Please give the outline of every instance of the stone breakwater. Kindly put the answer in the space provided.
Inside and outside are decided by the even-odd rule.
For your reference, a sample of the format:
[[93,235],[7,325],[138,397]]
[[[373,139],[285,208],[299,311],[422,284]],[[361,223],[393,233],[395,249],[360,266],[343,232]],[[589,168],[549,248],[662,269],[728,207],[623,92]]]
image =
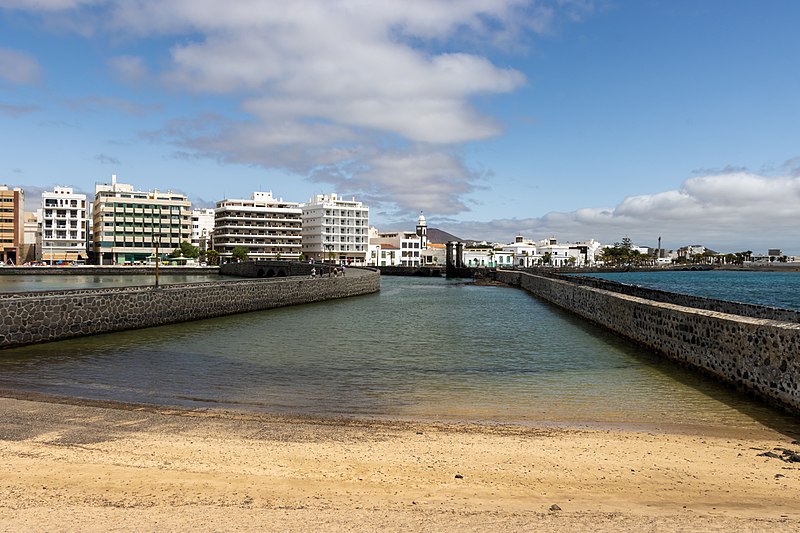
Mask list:
[[691,306],[698,298],[673,294],[668,303],[662,290],[656,299],[645,298],[649,289],[636,290],[636,296],[614,291],[612,284],[601,288],[564,276],[545,276],[522,272],[498,271],[495,276],[500,281],[519,287],[538,297],[591,321],[673,360],[697,369],[800,415],[800,320],[792,320],[791,311],[773,313],[782,320],[729,313],[738,307],[726,306],[721,310],[713,310],[709,299],[704,302],[703,308]]
[[167,285],[159,287],[133,287],[14,293],[0,294],[0,348],[5,348],[110,332],[156,326],[233,314],[348,297],[380,291],[380,273],[366,269],[348,269],[347,277],[291,277]]

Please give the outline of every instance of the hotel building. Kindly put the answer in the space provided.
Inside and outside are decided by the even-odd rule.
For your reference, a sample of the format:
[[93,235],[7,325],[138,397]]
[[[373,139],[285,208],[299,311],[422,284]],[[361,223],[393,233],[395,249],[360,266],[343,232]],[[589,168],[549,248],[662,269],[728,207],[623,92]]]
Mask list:
[[55,187],[54,191],[46,191],[42,193],[41,223],[42,239],[42,248],[39,254],[43,261],[52,264],[82,260],[86,259],[87,233],[87,199],[85,194],[75,193],[71,187]]
[[242,247],[247,249],[248,258],[252,260],[281,259],[298,260],[301,252],[301,244],[302,210],[299,203],[289,202],[274,198],[271,192],[254,192],[249,200],[239,199],[226,199],[216,203],[213,237],[213,249],[217,251],[222,262],[229,262],[233,256],[233,248]]
[[158,256],[162,258],[180,246],[181,242],[189,242],[191,237],[191,204],[185,194],[135,191],[132,185],[116,183],[116,176],[112,176],[112,184],[96,184],[93,218],[94,232],[94,249],[99,264],[143,263],[153,261],[158,247]]
[[17,264],[21,251],[24,232],[23,225],[24,193],[22,189],[18,188],[11,189],[3,184],[0,188],[0,259],[4,263]]
[[318,261],[330,261],[341,263],[362,265],[366,263],[369,241],[369,208],[356,199],[346,200],[333,193],[322,195],[317,195],[302,206],[302,252],[306,258]]

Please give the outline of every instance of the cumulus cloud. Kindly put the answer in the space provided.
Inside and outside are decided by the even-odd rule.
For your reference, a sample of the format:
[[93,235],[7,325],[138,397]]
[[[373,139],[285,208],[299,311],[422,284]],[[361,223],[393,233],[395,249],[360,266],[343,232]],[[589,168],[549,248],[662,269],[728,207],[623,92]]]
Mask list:
[[[288,170],[303,178],[349,188],[348,192],[408,210],[441,206],[445,214],[468,210],[464,198],[474,187],[476,172],[468,168],[456,150],[460,144],[501,135],[504,126],[474,106],[474,98],[510,93],[527,84],[522,72],[493,63],[486,55],[487,47],[523,47],[532,35],[549,32],[558,19],[577,20],[592,10],[590,0],[407,0],[403,1],[315,0],[296,2],[249,0],[222,2],[215,0],[155,0],[121,1],[44,0],[25,2],[18,0],[0,4],[50,13],[61,8],[60,16],[78,29],[95,23],[94,31],[108,31],[131,43],[149,40],[173,43],[149,64],[159,66],[150,70],[141,55],[120,54],[107,63],[116,77],[129,83],[160,82],[178,91],[235,99],[247,118],[227,116],[204,123],[202,117],[184,117],[145,134],[152,139],[177,145],[176,157],[211,157],[223,162],[234,162]],[[413,195],[398,182],[418,189]]]
[[467,168],[459,156],[438,151],[419,148],[415,150],[392,152],[376,152],[349,163],[318,168],[312,175],[313,180],[335,184],[341,190],[355,190],[362,191],[363,198],[371,205],[378,207],[393,203],[409,210],[427,210],[446,215],[460,212],[466,209],[460,198],[474,189],[473,183],[480,176],[477,171]]
[[619,242],[625,236],[631,237],[638,245],[655,246],[659,236],[663,237],[663,246],[674,249],[687,244],[703,244],[718,251],[735,251],[748,249],[764,251],[768,248],[781,248],[785,253],[800,254],[800,235],[797,230],[800,201],[800,176],[787,175],[771,177],[751,173],[736,172],[687,179],[679,189],[652,194],[627,197],[614,208],[584,208],[568,213],[551,212],[539,217],[523,219],[504,219],[487,222],[443,223],[440,228],[460,236],[509,243],[515,234],[522,234],[534,240],[554,236],[562,241],[581,241],[593,238],[605,243]]
[[5,80],[10,83],[20,85],[33,84],[39,82],[42,77],[42,70],[36,58],[26,52],[7,48],[0,48],[0,78]]

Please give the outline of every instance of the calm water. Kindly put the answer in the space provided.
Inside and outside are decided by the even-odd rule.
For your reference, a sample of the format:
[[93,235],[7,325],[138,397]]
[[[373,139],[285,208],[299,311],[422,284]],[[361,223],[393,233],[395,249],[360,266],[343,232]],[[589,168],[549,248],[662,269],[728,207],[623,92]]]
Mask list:
[[544,304],[520,290],[501,287],[479,287],[442,279],[383,277],[381,293],[341,300],[53,343],[0,352],[0,388],[80,397],[204,408],[220,408],[322,416],[355,416],[527,423],[531,422],[684,424],[734,428],[757,428],[761,423],[786,428],[792,421],[711,381],[671,365],[618,338]]
[[638,285],[655,289],[721,299],[792,309],[800,310],[800,272],[706,271],[683,272],[679,271],[666,271],[662,272],[622,272],[589,274],[622,283]]
[[[152,285],[155,280],[154,275],[134,274],[108,276],[98,275],[43,275],[0,275],[0,292],[44,291],[51,290],[135,286],[144,285]],[[179,274],[159,273],[159,284],[163,285],[220,280],[220,276],[216,273],[193,274],[191,275]]]

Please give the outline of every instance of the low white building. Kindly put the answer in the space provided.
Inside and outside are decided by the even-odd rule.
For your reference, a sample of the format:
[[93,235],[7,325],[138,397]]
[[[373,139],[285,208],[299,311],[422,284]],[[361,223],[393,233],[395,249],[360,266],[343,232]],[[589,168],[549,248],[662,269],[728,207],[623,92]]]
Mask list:
[[376,254],[374,266],[402,266],[401,255],[401,249],[391,244],[376,244],[375,247]]
[[596,257],[602,247],[600,243],[592,239],[588,241],[573,243],[559,243],[554,237],[538,242],[537,251],[541,258],[541,263],[548,266],[561,267],[585,267],[594,265],[596,261]]
[[512,253],[512,261],[513,265],[519,268],[530,268],[538,265],[541,260],[541,256],[538,252],[538,248],[536,243],[530,240],[526,240],[522,235],[516,235],[514,242],[503,246],[502,251]]
[[514,263],[513,252],[494,247],[493,245],[475,245],[471,246],[465,246],[463,254],[464,265],[471,268],[490,268],[505,267],[510,268]]

